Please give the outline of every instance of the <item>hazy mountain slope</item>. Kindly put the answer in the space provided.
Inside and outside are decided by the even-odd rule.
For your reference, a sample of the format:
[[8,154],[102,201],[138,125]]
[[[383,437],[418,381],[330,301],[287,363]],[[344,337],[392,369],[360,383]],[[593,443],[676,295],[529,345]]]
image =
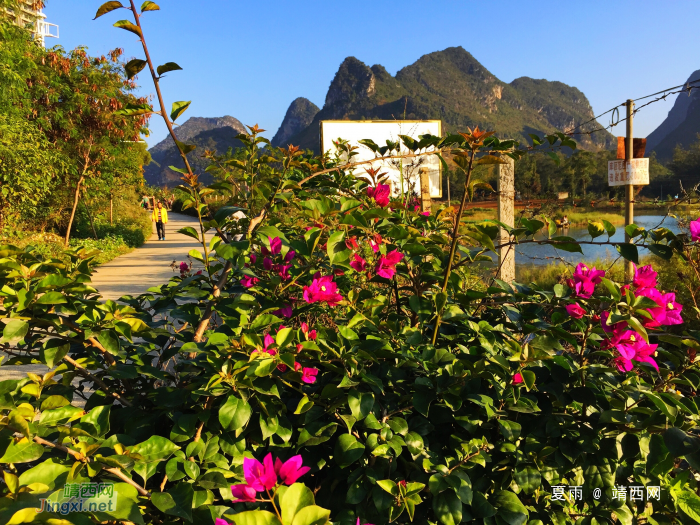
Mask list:
[[[210,183],[211,179],[204,171],[209,162],[202,158],[205,150],[213,150],[223,155],[230,147],[236,148],[242,146],[241,142],[235,139],[236,134],[246,131],[244,125],[231,116],[217,118],[192,117],[174,130],[179,141],[197,145],[196,149],[188,155],[188,159],[194,171],[200,175],[200,180],[205,183]],[[171,165],[180,168],[185,167],[172,138],[168,137],[149,150],[153,160],[149,165],[144,168],[144,174],[147,184],[172,187],[178,185],[182,175],[169,169]]]

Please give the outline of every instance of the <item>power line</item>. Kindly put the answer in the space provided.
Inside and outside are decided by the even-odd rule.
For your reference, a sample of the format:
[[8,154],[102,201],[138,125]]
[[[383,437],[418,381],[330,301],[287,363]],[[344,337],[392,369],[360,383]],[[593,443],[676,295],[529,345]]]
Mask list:
[[[691,93],[692,89],[700,87],[700,79],[689,81],[684,84],[676,86],[648,95],[634,99],[633,101],[645,100],[645,99],[659,95],[656,99],[650,101],[634,109],[633,116],[643,108],[658,101],[665,100],[668,96],[685,92]],[[594,133],[610,129],[627,120],[627,117],[620,119],[619,117],[613,122],[611,119],[611,124],[607,126],[598,128],[588,131],[574,131],[590,123],[596,121],[601,117],[609,113],[613,112],[613,120],[616,110],[619,115],[619,108],[626,106],[626,103],[622,103],[591,119],[583,123],[578,125],[570,130],[563,132],[568,135],[586,135],[590,136]]]

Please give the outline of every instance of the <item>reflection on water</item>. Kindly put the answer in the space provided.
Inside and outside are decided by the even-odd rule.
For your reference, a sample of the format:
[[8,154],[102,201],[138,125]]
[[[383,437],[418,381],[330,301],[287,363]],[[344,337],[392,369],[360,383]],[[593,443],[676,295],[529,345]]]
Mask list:
[[[615,258],[619,255],[614,246],[606,245],[581,245],[584,254],[556,250],[552,245],[523,244],[516,246],[516,265],[539,265],[557,263],[551,258],[562,258],[573,263],[583,260],[592,261],[599,258],[604,259]],[[680,231],[676,219],[669,217],[664,220],[664,215],[640,215],[635,217],[635,224],[646,229],[652,229],[658,227],[663,219],[662,226],[676,233]],[[586,227],[572,227],[565,229],[559,229],[557,235],[565,235],[581,241],[591,241],[591,237]],[[614,242],[624,242],[624,226],[616,226],[617,230],[610,240]],[[595,241],[607,241],[607,233],[595,239]],[[645,249],[639,249],[640,256],[648,255],[649,251]],[[539,239],[547,239],[546,234],[540,233],[534,238]]]

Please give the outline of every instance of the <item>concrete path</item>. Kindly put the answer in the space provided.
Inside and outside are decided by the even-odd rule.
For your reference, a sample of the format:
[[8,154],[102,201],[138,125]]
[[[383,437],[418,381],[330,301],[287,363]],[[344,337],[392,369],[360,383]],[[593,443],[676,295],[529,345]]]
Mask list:
[[102,295],[104,300],[116,300],[125,295],[138,295],[145,292],[148,288],[166,283],[171,277],[179,274],[179,269],[174,270],[170,267],[174,261],[179,268],[180,262],[188,262],[188,252],[193,249],[201,249],[201,245],[193,238],[177,233],[179,229],[190,225],[199,231],[199,224],[196,218],[181,214],[169,213],[169,222],[165,225],[166,232],[165,241],[159,241],[155,232],[155,225],[153,225],[153,233],[150,239],[143,245],[132,252],[119,257],[99,267],[92,277],[92,284]]
[[[184,227],[191,226],[199,231],[199,224],[196,218],[176,213],[169,213],[169,221],[166,225],[166,241],[158,241],[154,224],[151,239],[135,250],[99,267],[92,277],[92,285],[101,292],[104,300],[116,300],[125,295],[139,295],[151,287],[166,283],[173,276],[179,274],[179,269],[173,270],[170,265],[175,261],[178,267],[182,261],[188,262],[188,252],[192,249],[202,249],[195,239],[175,232]],[[42,375],[50,370],[45,365],[26,365],[24,366],[0,366],[0,380],[17,379],[25,378],[28,371]],[[8,358],[4,353],[0,352],[4,362]]]

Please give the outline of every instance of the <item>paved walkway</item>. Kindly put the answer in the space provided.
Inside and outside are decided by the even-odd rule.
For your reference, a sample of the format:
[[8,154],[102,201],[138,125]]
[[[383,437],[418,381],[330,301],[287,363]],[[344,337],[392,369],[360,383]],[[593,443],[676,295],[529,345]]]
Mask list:
[[[170,265],[174,262],[179,266],[180,262],[187,261],[188,252],[192,249],[201,249],[201,245],[193,238],[177,233],[179,229],[190,225],[199,231],[199,224],[196,218],[176,213],[169,213],[169,221],[166,225],[166,241],[158,241],[154,224],[151,239],[135,250],[99,267],[92,277],[92,285],[101,292],[104,300],[116,300],[125,295],[139,295],[151,287],[166,283],[173,276],[179,273],[179,269],[173,270]],[[0,366],[0,380],[17,379],[25,378],[27,372],[44,375],[49,369],[43,365],[26,365],[24,366]],[[2,357],[8,358],[0,352]]]
[[201,245],[193,238],[177,233],[179,229],[190,225],[199,231],[199,224],[196,218],[176,213],[169,213],[169,222],[165,225],[166,232],[165,241],[159,241],[155,232],[155,225],[150,239],[143,245],[132,252],[121,256],[99,267],[92,277],[92,284],[102,295],[104,300],[116,300],[125,295],[139,295],[151,287],[166,283],[170,278],[179,273],[179,269],[174,270],[170,267],[174,261],[179,268],[180,262],[188,261],[187,255],[190,250],[197,249],[201,250]]

